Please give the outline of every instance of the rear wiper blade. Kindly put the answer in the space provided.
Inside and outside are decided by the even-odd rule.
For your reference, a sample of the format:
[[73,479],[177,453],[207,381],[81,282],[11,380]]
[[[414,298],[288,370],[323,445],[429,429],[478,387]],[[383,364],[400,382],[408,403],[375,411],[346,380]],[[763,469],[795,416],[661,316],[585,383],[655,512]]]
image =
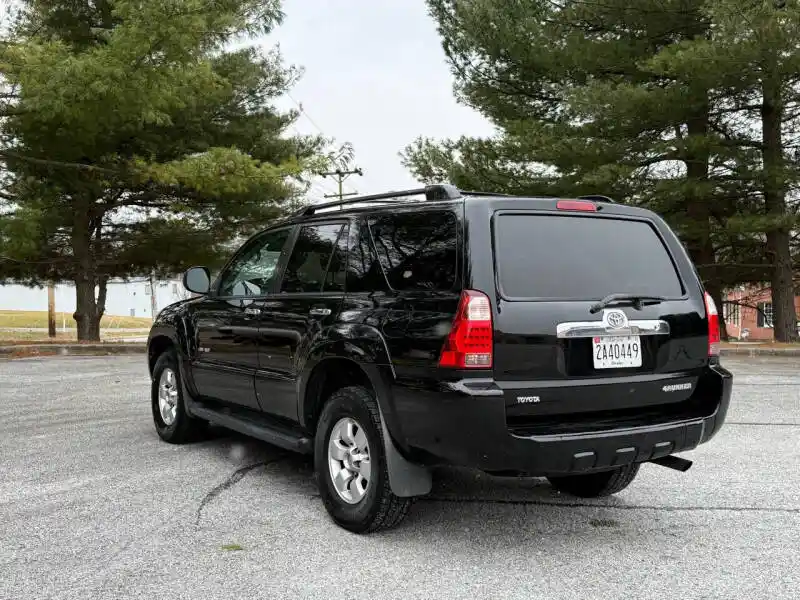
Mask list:
[[590,313],[594,314],[611,304],[624,301],[630,302],[636,310],[641,310],[644,305],[649,304],[657,304],[666,300],[666,298],[661,296],[655,296],[641,295],[618,293],[620,294],[610,294],[590,307]]

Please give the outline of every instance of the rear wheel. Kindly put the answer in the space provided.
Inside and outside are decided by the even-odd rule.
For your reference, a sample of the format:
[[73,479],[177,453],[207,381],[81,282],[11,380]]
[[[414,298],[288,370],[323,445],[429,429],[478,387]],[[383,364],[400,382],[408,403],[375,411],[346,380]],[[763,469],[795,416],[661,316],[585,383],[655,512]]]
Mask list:
[[180,444],[195,440],[205,432],[207,424],[203,421],[190,417],[185,409],[183,390],[177,357],[173,350],[167,350],[158,359],[154,368],[151,389],[151,406],[155,427],[159,436],[165,441],[176,444]]
[[592,498],[613,495],[625,489],[635,479],[640,466],[637,462],[608,471],[578,475],[548,477],[549,481],[557,490],[575,496],[585,498]]
[[392,493],[387,470],[379,410],[376,402],[369,390],[357,385],[336,390],[327,402],[318,421],[315,442],[315,471],[321,498],[328,512],[335,522],[347,530],[357,533],[371,532],[396,526],[404,519],[412,503],[412,498],[401,498]]

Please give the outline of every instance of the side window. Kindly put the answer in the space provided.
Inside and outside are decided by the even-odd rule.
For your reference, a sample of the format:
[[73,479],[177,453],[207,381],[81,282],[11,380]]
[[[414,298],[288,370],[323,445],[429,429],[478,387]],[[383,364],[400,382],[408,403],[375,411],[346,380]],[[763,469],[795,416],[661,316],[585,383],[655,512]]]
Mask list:
[[341,231],[328,267],[323,291],[328,292],[341,292],[345,291],[348,248],[349,225],[345,225]]
[[456,281],[457,245],[457,220],[450,211],[425,211],[417,213],[405,213],[378,217],[370,220],[370,227],[380,263],[392,288],[397,291],[412,290],[444,291],[452,289]]
[[346,280],[347,293],[385,291],[386,285],[377,256],[370,241],[370,232],[365,222],[359,225],[357,237],[350,251]]
[[222,275],[220,280],[219,295],[224,296],[256,296],[266,294],[275,278],[277,266],[282,252],[290,233],[289,228],[277,231],[266,233],[250,241],[240,252]]
[[325,287],[326,291],[342,290],[344,283],[341,271],[346,258],[340,255],[337,242],[345,227],[343,223],[318,225],[306,225],[302,227],[289,259],[281,287],[282,293],[320,292]]

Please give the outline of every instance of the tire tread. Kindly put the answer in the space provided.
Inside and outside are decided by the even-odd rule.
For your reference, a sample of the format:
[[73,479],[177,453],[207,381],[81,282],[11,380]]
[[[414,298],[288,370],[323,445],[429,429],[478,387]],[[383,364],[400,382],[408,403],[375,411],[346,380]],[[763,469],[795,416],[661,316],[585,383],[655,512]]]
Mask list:
[[[376,500],[379,506],[375,516],[362,532],[371,533],[395,527],[406,517],[413,502],[414,498],[402,498],[397,496],[392,492],[389,480],[385,454],[381,448],[383,460],[379,463],[384,472],[382,477],[376,479],[382,480],[382,485],[377,494]],[[349,386],[337,390],[326,402],[330,402],[339,397],[348,397],[352,400],[364,406],[369,414],[373,427],[377,430],[381,445],[385,443],[378,404],[370,391],[360,386]]]
[[[153,390],[157,384],[156,380],[160,375],[160,371],[163,367],[170,366],[175,371],[179,384],[179,410],[176,428],[170,432],[166,429],[158,426],[158,421],[156,421],[156,428],[161,439],[168,443],[179,445],[190,443],[202,438],[206,430],[206,422],[192,417],[186,412],[183,382],[179,367],[176,353],[173,348],[169,348],[158,357],[153,371],[154,377]],[[152,403],[156,402],[155,398],[151,398]],[[155,420],[155,409],[153,407]]]

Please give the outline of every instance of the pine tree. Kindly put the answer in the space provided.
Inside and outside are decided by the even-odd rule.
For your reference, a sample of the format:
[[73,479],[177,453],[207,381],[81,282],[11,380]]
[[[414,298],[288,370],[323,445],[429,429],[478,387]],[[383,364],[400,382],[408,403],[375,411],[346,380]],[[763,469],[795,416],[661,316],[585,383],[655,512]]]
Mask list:
[[[603,193],[657,210],[678,230],[705,283],[720,304],[723,289],[739,283],[767,281],[774,269],[765,247],[765,215],[760,143],[729,133],[730,123],[748,122],[745,109],[752,101],[753,85],[744,84],[748,71],[728,57],[719,41],[719,16],[699,0],[644,0],[635,3],[613,0],[601,2],[482,0],[466,3],[449,0],[428,0],[456,79],[458,99],[481,111],[497,125],[500,135],[488,140],[463,138],[442,143],[419,139],[403,153],[407,166],[423,180],[452,179],[466,187],[529,194],[576,195],[580,193]],[[782,329],[775,332],[785,339],[791,333]]]
[[79,339],[98,339],[108,280],[152,273],[171,274],[191,264],[217,264],[225,255],[232,240],[267,224],[304,191],[307,173],[327,166],[329,139],[286,135],[286,130],[298,116],[296,112],[280,113],[270,103],[296,80],[300,71],[284,65],[278,52],[264,54],[246,42],[247,36],[268,34],[283,18],[277,0],[29,0],[0,47],[0,73],[7,88],[0,126],[0,167],[5,167],[0,208],[0,277],[31,284],[53,281],[74,281],[77,295],[76,319]]

